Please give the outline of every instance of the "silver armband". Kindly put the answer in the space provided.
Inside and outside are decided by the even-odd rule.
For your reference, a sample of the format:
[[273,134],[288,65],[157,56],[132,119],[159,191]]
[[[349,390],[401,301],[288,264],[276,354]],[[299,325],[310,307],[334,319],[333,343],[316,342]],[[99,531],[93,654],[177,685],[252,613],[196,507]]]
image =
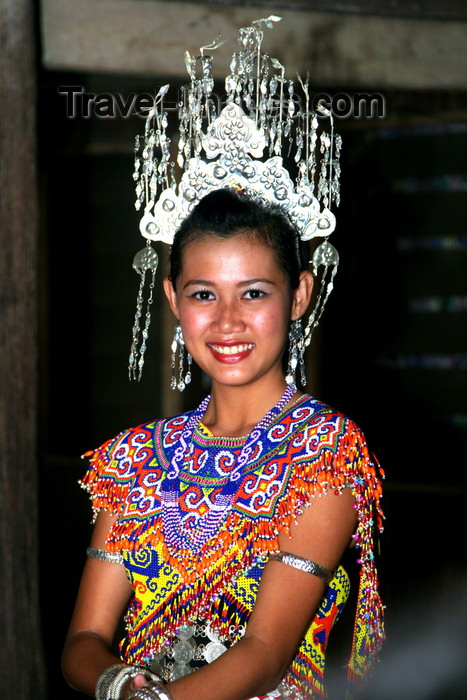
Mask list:
[[326,583],[328,583],[332,580],[334,573],[308,559],[289,553],[281,551],[282,552],[270,554],[269,559],[281,562],[288,565],[305,572],[315,575]]
[[102,561],[114,563],[123,564],[124,560],[122,556],[118,553],[112,553],[105,550],[91,547],[88,547],[86,551],[87,557]]

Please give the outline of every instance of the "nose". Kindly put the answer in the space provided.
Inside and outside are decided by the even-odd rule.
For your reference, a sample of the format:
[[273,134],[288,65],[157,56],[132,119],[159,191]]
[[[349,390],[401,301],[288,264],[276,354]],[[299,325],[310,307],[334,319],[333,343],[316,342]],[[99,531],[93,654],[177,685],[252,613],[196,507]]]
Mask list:
[[226,334],[238,333],[244,331],[246,326],[241,314],[241,311],[234,302],[223,301],[218,305],[216,317],[213,321],[212,327],[213,331]]

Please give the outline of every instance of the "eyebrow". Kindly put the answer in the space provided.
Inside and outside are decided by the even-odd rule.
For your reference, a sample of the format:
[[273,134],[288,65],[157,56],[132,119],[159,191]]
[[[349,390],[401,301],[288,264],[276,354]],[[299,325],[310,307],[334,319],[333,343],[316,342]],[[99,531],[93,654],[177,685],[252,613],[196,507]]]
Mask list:
[[[237,286],[240,287],[244,287],[259,283],[263,283],[271,285],[275,285],[275,282],[269,279],[265,278],[254,278],[239,282]],[[184,290],[187,286],[197,285],[212,286],[216,286],[215,282],[210,280],[198,279],[188,280],[183,287]]]

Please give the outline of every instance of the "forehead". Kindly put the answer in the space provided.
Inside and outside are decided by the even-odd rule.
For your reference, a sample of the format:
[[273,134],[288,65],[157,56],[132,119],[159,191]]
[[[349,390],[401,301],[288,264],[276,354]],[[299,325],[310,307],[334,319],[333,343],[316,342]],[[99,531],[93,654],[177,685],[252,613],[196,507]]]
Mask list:
[[204,236],[187,244],[183,252],[183,261],[182,274],[188,273],[195,267],[203,269],[211,268],[219,273],[227,271],[236,271],[251,277],[262,277],[266,273],[284,276],[284,275],[274,250],[270,245],[257,239],[254,233],[244,232],[224,238],[216,236]]

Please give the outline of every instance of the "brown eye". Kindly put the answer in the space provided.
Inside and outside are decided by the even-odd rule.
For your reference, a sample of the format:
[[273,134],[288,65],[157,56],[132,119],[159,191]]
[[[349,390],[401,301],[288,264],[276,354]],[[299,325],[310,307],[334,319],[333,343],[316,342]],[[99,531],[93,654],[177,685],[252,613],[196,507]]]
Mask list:
[[213,298],[212,292],[208,290],[200,290],[190,295],[192,298],[196,298],[202,301],[207,301]]
[[250,289],[245,292],[245,296],[248,298],[253,300],[258,299],[266,295],[266,294],[267,293],[260,289],[254,288],[255,289]]

